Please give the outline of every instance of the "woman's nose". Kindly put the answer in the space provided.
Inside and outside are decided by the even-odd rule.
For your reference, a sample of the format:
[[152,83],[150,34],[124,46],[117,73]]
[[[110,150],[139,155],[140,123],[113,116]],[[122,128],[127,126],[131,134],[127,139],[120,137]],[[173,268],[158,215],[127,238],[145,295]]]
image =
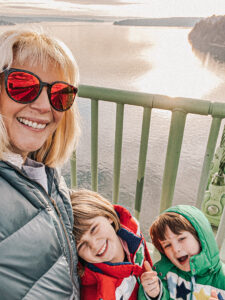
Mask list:
[[38,110],[42,113],[45,113],[51,111],[51,104],[50,104],[48,96],[46,87],[44,87],[41,92],[37,99],[34,102],[30,103],[30,107],[34,109]]

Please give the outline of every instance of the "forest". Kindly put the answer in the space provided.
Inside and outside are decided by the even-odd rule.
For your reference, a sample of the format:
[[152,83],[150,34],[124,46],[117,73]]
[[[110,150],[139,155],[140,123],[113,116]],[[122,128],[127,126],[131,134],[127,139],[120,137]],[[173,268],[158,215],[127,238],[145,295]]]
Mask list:
[[205,18],[197,22],[189,34],[188,38],[190,43],[194,49],[198,50],[203,53],[207,54],[208,53],[216,59],[221,61],[225,61],[225,16],[217,16],[213,15],[212,17]]

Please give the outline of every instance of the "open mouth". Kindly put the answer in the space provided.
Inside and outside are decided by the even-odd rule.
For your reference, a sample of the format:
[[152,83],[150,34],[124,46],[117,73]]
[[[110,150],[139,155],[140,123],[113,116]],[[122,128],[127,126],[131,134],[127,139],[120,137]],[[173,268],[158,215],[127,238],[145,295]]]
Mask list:
[[100,257],[104,255],[107,250],[108,246],[108,242],[107,240],[105,244],[104,244],[96,255],[96,256]]
[[186,256],[182,256],[176,259],[178,260],[180,264],[185,264],[186,263],[188,259],[188,255],[184,255]]
[[33,122],[23,118],[17,118],[18,121],[23,124],[29,127],[31,127],[35,129],[43,129],[45,128],[47,124],[42,124],[35,122]]

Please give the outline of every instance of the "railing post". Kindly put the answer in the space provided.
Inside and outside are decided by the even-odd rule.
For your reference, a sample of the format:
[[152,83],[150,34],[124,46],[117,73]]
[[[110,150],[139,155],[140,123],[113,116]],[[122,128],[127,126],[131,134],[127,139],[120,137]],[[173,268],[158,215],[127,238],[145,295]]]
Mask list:
[[113,190],[113,203],[118,203],[119,195],[120,176],[121,162],[122,145],[123,127],[124,106],[124,105],[119,103],[117,104],[116,121],[115,140],[114,160],[114,171]]
[[172,114],[169,137],[168,141],[166,158],[163,178],[162,189],[160,204],[160,212],[171,206],[173,198],[176,179],[179,161],[182,142],[186,118],[186,111],[179,109],[174,109]]
[[218,229],[216,236],[216,240],[219,248],[221,250],[222,245],[224,240],[224,236],[225,224],[225,208],[221,217],[221,218]]
[[92,99],[91,102],[91,182],[92,190],[97,191],[98,191],[98,168],[97,170],[98,162],[98,100],[96,100]]
[[201,209],[202,204],[204,197],[205,191],[208,183],[208,179],[210,167],[210,164],[213,158],[213,156],[215,149],[218,136],[221,123],[221,118],[217,118],[215,116],[212,120],[207,146],[204,158],[204,160],[201,175],[199,185],[197,197],[196,206],[197,208]]
[[138,220],[140,215],[142,198],[144,182],[144,177],[145,171],[146,161],[148,146],[149,131],[150,125],[151,109],[147,107],[145,107],[143,113],[142,129],[141,138],[140,148],[139,157],[138,172],[136,188],[135,205],[135,216]]

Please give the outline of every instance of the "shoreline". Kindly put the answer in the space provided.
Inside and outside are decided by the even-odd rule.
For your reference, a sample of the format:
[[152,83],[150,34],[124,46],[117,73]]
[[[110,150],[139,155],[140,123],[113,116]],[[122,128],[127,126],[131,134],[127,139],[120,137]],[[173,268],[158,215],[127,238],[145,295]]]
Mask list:
[[52,15],[54,14],[49,15],[43,14],[19,15],[15,15],[0,15],[0,25],[13,25],[25,23],[31,23],[54,22],[86,22],[101,23],[112,22],[112,25],[121,26],[159,26],[166,27],[170,26],[179,27],[193,27],[195,23],[196,23],[202,18],[191,18],[193,17],[187,18],[188,17],[180,18],[136,18],[124,18],[103,16],[73,15]]
[[0,25],[13,25],[25,23],[32,23],[53,22],[94,22],[98,23],[109,22],[114,22],[115,20],[114,18],[100,17],[79,16],[69,16],[45,15],[41,15],[21,16],[12,16],[14,15],[9,16],[4,15],[0,15]]

